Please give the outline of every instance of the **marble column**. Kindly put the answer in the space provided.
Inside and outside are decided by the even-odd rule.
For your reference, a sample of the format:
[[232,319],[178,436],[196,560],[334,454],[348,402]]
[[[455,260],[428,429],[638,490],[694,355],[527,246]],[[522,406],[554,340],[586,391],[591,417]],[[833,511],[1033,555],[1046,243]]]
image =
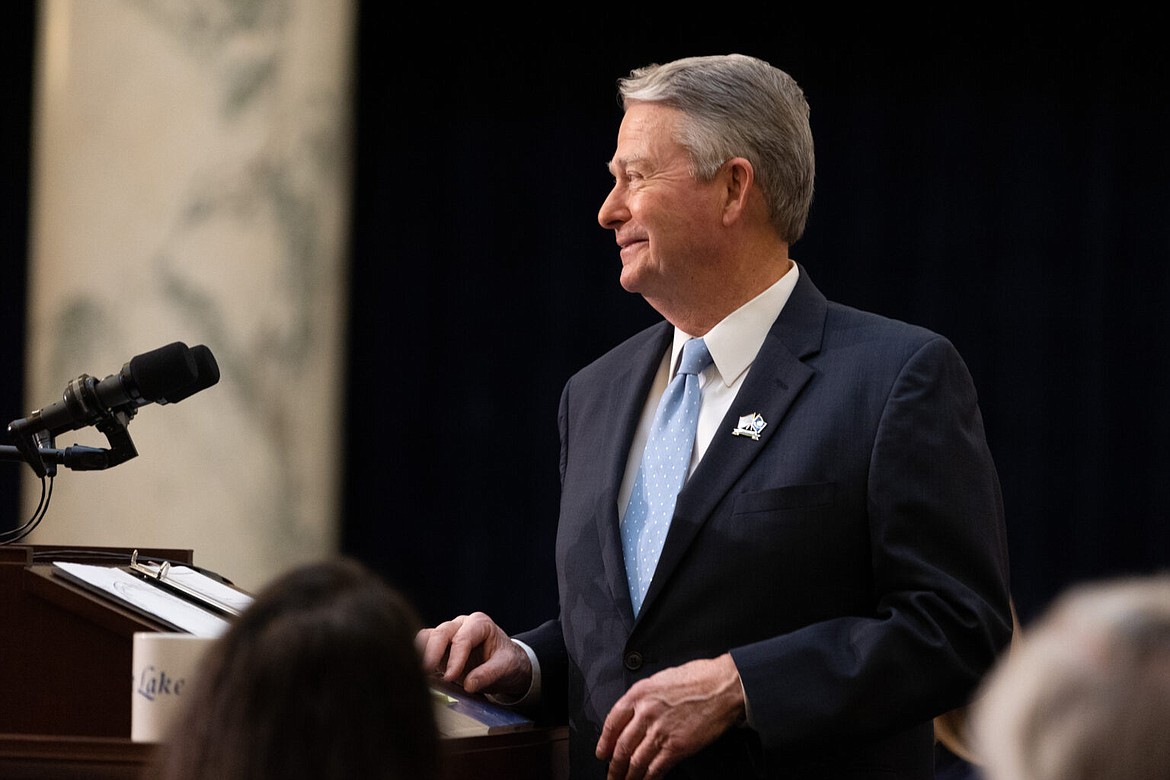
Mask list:
[[[27,400],[30,410],[58,399],[68,382],[82,373],[101,378],[117,372],[129,358],[175,341],[208,346],[220,366],[220,383],[175,405],[143,405],[128,426],[139,456],[113,468],[95,472],[59,471],[47,516],[28,541],[43,544],[193,548],[196,562],[253,589],[292,565],[336,550],[338,532],[350,158],[353,0],[42,0],[34,125]],[[57,438],[56,445],[108,446],[101,434],[89,427]],[[41,490],[30,468],[22,502],[31,514]]]

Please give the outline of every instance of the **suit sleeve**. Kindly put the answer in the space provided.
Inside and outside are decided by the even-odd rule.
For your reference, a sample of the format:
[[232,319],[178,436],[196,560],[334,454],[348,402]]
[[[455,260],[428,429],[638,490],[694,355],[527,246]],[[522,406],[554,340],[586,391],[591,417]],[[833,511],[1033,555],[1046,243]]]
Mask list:
[[[547,621],[535,629],[518,634],[514,637],[528,645],[536,656],[540,667],[541,683],[541,699],[538,713],[542,720],[550,722],[563,722],[567,717],[567,655],[561,623],[559,618]],[[560,472],[563,487],[568,446],[567,433],[567,409],[570,381],[562,392],[558,416],[561,443]]]
[[873,588],[873,613],[835,618],[732,650],[750,705],[752,722],[766,749],[777,750],[827,743],[848,736],[873,736],[928,719],[964,703],[1011,637],[1006,543],[999,483],[986,441],[973,383],[966,367],[949,341],[935,336],[912,353],[898,372],[877,423],[865,486]]

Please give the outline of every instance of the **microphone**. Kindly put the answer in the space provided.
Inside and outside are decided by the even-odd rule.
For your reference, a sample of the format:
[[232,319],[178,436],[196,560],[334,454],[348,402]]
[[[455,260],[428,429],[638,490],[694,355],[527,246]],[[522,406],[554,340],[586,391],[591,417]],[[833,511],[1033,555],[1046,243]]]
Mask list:
[[193,384],[186,388],[177,392],[169,393],[167,398],[155,401],[160,404],[177,403],[194,394],[215,385],[220,380],[220,373],[218,365],[209,348],[204,345],[196,345],[190,349],[190,354],[193,358],[196,366],[197,378]]
[[119,412],[132,417],[138,407],[151,403],[176,403],[219,382],[219,369],[214,357],[206,346],[189,347],[181,341],[136,356],[126,363],[119,372],[99,381],[85,373],[70,382],[63,393],[62,399],[9,424],[8,431],[15,436],[25,437],[44,432],[52,436],[96,424]]

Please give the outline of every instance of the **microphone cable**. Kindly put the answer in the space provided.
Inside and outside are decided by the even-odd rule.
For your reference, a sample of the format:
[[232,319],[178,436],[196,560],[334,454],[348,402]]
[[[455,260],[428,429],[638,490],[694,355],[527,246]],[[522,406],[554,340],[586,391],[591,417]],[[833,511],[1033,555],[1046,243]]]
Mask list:
[[37,506],[32,515],[22,526],[0,532],[0,546],[12,544],[24,538],[36,528],[46,515],[53,492],[54,475],[40,477],[41,487],[41,495]]

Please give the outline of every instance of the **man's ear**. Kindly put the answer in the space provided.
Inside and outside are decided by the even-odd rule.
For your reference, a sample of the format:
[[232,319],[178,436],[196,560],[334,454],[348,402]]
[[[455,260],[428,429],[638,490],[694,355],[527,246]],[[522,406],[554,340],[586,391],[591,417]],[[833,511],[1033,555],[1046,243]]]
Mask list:
[[740,157],[735,157],[726,161],[721,168],[719,173],[720,179],[724,186],[724,204],[723,220],[725,225],[729,225],[743,216],[748,207],[749,197],[755,186],[755,178],[753,165],[747,159]]

